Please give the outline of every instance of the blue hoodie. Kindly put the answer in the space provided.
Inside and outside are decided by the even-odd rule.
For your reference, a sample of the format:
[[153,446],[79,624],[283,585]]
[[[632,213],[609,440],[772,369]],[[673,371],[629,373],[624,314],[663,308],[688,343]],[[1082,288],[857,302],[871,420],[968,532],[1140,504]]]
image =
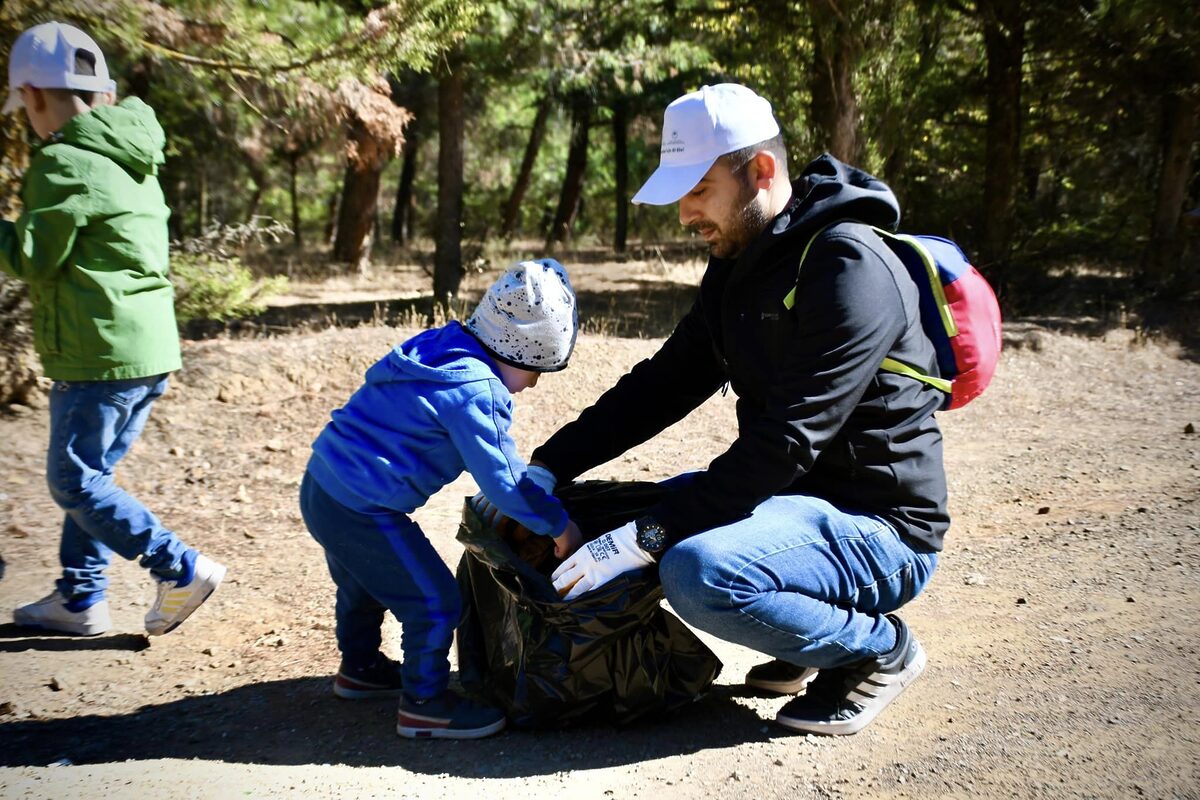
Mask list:
[[352,510],[367,513],[390,510],[409,514],[445,485],[468,469],[487,498],[503,513],[537,534],[560,535],[569,520],[561,503],[530,480],[510,434],[513,400],[493,362],[478,342],[455,321],[441,328],[425,331],[400,345],[366,371],[365,382],[333,417],[315,441],[308,471],[327,493]]

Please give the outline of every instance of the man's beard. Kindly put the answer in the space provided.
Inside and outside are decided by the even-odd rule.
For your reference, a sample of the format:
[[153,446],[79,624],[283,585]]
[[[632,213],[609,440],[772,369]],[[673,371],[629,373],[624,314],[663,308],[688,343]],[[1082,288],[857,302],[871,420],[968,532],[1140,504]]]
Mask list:
[[[754,202],[757,194],[755,188],[748,184],[743,184],[735,205],[738,209],[732,218],[727,228],[721,231],[722,237],[709,244],[710,255],[720,258],[729,259],[738,257],[745,249],[769,224],[770,219],[759,203]],[[705,226],[693,226],[699,230]]]

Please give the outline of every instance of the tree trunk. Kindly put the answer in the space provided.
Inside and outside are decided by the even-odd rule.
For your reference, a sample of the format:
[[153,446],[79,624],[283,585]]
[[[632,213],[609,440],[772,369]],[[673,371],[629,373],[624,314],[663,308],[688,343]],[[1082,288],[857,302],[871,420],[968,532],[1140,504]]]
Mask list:
[[257,214],[261,204],[261,200],[267,186],[267,173],[262,163],[256,159],[247,155],[245,159],[247,169],[254,184],[254,188],[245,212],[245,221],[249,224]]
[[300,221],[300,216],[298,198],[298,169],[299,155],[295,152],[288,152],[289,174],[289,193],[293,242],[296,249],[300,249],[303,245]]
[[415,127],[410,127],[406,140],[402,166],[391,224],[391,235],[393,242],[401,246],[407,245],[411,240],[415,202],[413,188],[417,166],[420,141],[419,134]]
[[521,206],[529,185],[534,165],[545,135],[547,123],[553,104],[551,98],[547,93],[539,102],[521,165],[507,202],[504,207],[501,231],[501,235],[506,239],[510,239],[516,230]]
[[1184,238],[1180,223],[1185,206],[1187,187],[1191,174],[1191,153],[1196,138],[1197,118],[1200,113],[1200,97],[1176,92],[1162,96],[1163,127],[1162,154],[1150,239],[1143,257],[1141,280],[1144,286],[1157,290],[1167,289],[1178,276],[1184,245]]
[[388,158],[388,152],[360,120],[354,119],[350,124],[349,136],[354,154],[348,161],[344,177],[333,254],[335,260],[355,265],[360,274],[367,274],[370,266],[370,254],[376,217],[381,174]]
[[556,242],[568,242],[578,212],[583,189],[587,163],[589,126],[592,108],[591,98],[585,93],[580,92],[572,98],[572,131],[567,160],[567,165],[557,210],[548,236],[547,247],[551,247]]
[[981,4],[987,64],[987,118],[981,252],[983,265],[1002,270],[1007,263],[1015,230],[1016,198],[1020,174],[1020,154],[1022,119],[1021,90],[1026,18],[1023,13],[1021,0],[991,0]]
[[860,56],[861,44],[851,22],[835,7],[824,0],[815,0],[810,3],[813,28],[814,56],[812,67],[812,95],[811,108],[813,121],[824,136],[827,150],[835,157],[847,163],[856,164],[861,160],[863,147],[859,131],[859,107],[854,85],[855,73]]
[[615,217],[614,250],[617,254],[626,252],[628,224],[628,151],[627,146],[628,102],[622,99],[614,103],[612,125],[614,149]]
[[208,219],[209,212],[208,179],[207,171],[202,163],[199,173],[199,196],[198,201],[199,211],[198,215],[196,235],[199,236],[203,235]]
[[442,75],[438,85],[438,131],[439,135],[437,216],[435,240],[434,304],[446,309],[457,294],[463,273],[461,249],[463,192],[464,188],[463,169],[465,121],[463,65],[452,60],[449,74]]
[[337,230],[341,193],[339,189],[331,192],[326,202],[326,210],[325,241],[326,245],[332,245],[337,235]]

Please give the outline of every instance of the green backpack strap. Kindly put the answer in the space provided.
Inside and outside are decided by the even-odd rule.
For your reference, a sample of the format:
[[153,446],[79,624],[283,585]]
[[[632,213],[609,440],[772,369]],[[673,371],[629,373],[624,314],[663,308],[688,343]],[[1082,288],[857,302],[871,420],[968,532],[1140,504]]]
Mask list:
[[[798,274],[804,262],[811,247],[818,237],[831,227],[847,220],[838,220],[820,228],[811,238],[803,250],[797,269]],[[783,299],[783,304],[788,311],[793,309],[795,302],[796,288],[795,285]]]
[[[949,308],[937,270],[936,265],[927,250],[913,237],[901,234],[894,234],[885,230],[872,226],[873,230],[884,239],[900,242],[914,250],[920,257],[926,268],[931,286],[934,292],[941,318],[950,336],[957,335],[957,327],[949,312]],[[951,381],[929,375],[918,369],[886,356],[880,366],[881,370],[901,375],[920,381],[948,394],[952,391]],[[801,268],[811,247],[818,237],[831,227],[846,220],[838,220],[819,229],[808,242],[803,250],[797,271]],[[796,288],[794,285],[783,300],[784,307],[790,311],[795,305]]]

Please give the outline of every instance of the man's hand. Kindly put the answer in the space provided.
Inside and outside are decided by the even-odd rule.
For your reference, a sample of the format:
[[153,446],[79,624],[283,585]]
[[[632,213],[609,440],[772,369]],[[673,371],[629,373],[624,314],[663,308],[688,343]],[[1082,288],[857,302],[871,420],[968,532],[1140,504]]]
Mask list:
[[560,595],[566,592],[564,600],[571,600],[584,593],[604,585],[622,573],[654,565],[654,559],[636,544],[636,523],[630,522],[624,526],[609,532],[594,540],[578,550],[552,574],[553,585]]
[[[494,528],[504,517],[497,507],[487,499],[483,492],[479,492],[470,500],[470,505],[487,525]],[[553,495],[558,479],[544,466],[534,464],[528,467],[527,474],[529,479],[549,494]]]
[[554,537],[555,547],[554,552],[556,557],[562,560],[566,559],[577,551],[582,544],[582,533],[576,524],[572,521],[568,520],[568,524],[562,533],[558,536]]

